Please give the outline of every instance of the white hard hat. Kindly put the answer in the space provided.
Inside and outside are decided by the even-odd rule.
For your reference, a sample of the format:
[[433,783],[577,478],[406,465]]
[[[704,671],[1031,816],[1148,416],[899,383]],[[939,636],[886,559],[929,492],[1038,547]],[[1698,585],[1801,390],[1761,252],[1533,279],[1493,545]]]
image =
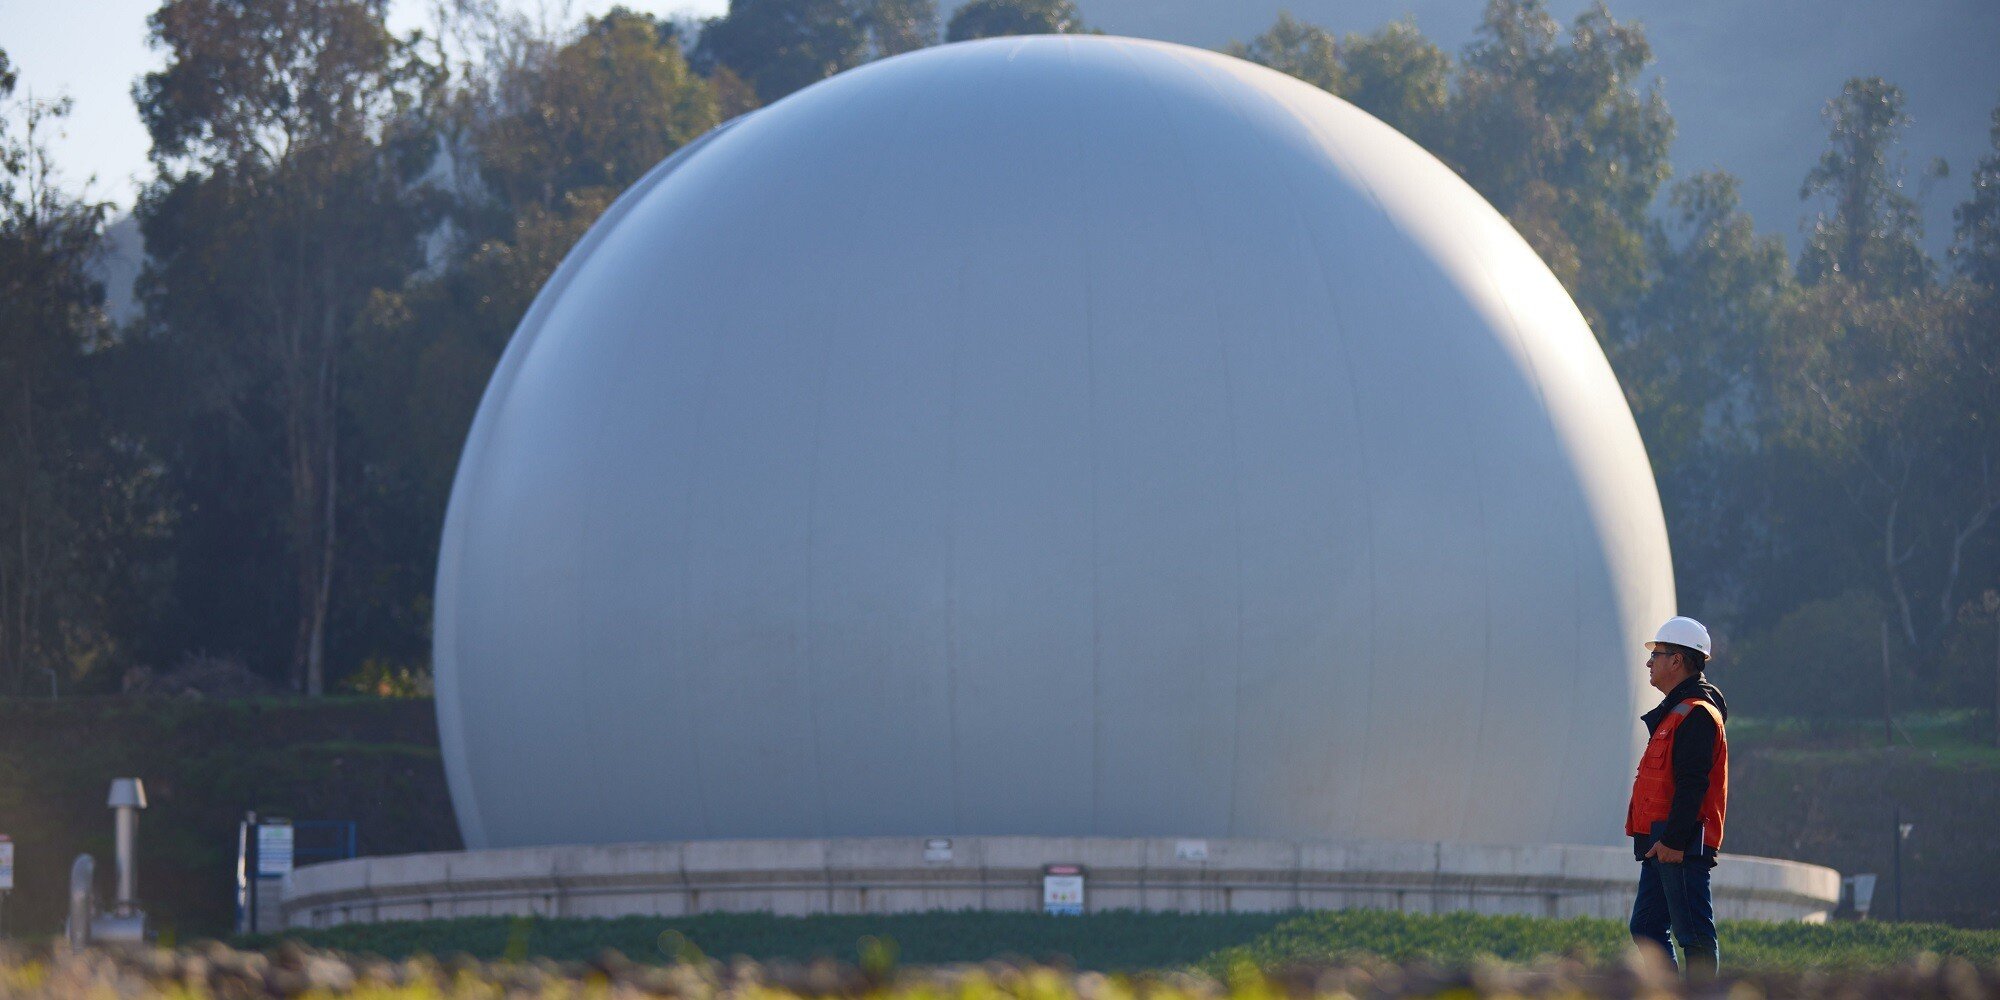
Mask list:
[[1705,659],[1711,655],[1711,640],[1707,628],[1694,619],[1686,617],[1673,617],[1660,627],[1653,640],[1646,644],[1647,650],[1657,650],[1661,644],[1671,644],[1697,650]]

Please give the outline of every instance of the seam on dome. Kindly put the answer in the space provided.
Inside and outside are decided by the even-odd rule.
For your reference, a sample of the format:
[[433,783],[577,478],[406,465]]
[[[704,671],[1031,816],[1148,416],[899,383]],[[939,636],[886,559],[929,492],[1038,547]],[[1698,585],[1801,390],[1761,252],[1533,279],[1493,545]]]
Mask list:
[[[1404,236],[1407,243],[1413,246],[1415,242],[1397,217],[1390,213],[1371,181],[1335,143],[1323,141],[1322,148],[1327,156],[1342,165],[1353,179],[1357,188],[1392,231]],[[1487,568],[1487,585],[1481,588],[1482,611],[1487,637],[1486,643],[1490,643],[1492,560],[1490,522],[1483,498],[1472,490],[1479,526],[1484,560]],[[1317,120],[1300,112],[1296,105],[1288,100],[1285,104],[1309,130],[1324,140],[1327,135]],[[1443,329],[1432,300],[1425,295],[1413,307],[1413,311],[1420,310],[1431,318],[1433,329]],[[1459,442],[1476,466],[1482,461],[1479,450],[1467,431],[1459,430]],[[1450,352],[1446,351],[1445,377],[1461,385],[1464,380],[1456,367],[1450,364]],[[1473,703],[1479,707],[1476,712],[1483,714],[1487,675],[1491,668],[1490,659],[1486,671],[1481,674],[1481,696]],[[1369,744],[1372,752],[1377,714],[1370,710]],[[1457,811],[1463,826],[1469,783]],[[1356,114],[1366,114],[1355,109]]]
[[[1568,736],[1565,742],[1564,761],[1573,762],[1589,759],[1588,748],[1578,747],[1583,718],[1575,709],[1582,681],[1588,670],[1583,650],[1582,595],[1583,553],[1573,529],[1561,533],[1568,550],[1571,587],[1570,654],[1572,660],[1569,684],[1564,685]],[[1514,339],[1526,365],[1529,383],[1540,406],[1541,422],[1550,430],[1550,446],[1566,467],[1570,466],[1541,371],[1524,330],[1524,324],[1515,309],[1512,295],[1497,279],[1483,254],[1474,254],[1473,263],[1508,315],[1505,333]],[[1556,780],[1547,834],[1551,840],[1560,836],[1554,827],[1564,808],[1565,790],[1577,788],[1579,782]],[[1579,523],[1585,514],[1581,507],[1581,482],[1572,477],[1572,489],[1564,493],[1571,503],[1579,505],[1569,512]],[[1479,740],[1484,740],[1483,716]],[[1536,263],[1547,267],[1536,254]]]
[[[1365,484],[1370,479],[1374,463],[1367,431],[1371,421],[1361,404],[1351,333],[1342,315],[1331,274],[1333,269],[1318,233],[1304,222],[1303,213],[1293,214],[1294,223],[1306,244],[1312,247],[1319,288],[1335,344],[1334,351],[1342,361],[1340,373],[1347,383],[1346,397],[1353,430],[1353,442]],[[1360,671],[1365,687],[1361,718],[1373,719],[1377,611],[1381,602],[1377,573],[1376,506],[1372,488],[1365,487],[1359,491],[1366,530],[1362,533],[1368,584],[1368,605],[1365,616],[1365,669]],[[1356,801],[1362,795],[1373,757],[1372,725],[1359,733],[1360,759],[1345,787],[1334,789],[1334,800],[1348,802],[1347,807],[1336,807],[1336,815],[1358,815]],[[1259,89],[1270,98],[1275,109],[1290,118],[1309,135],[1323,140],[1318,131],[1287,99]],[[1280,171],[1279,176],[1296,205],[1307,204],[1290,178]]]
[[[1234,680],[1227,831],[1236,837],[1239,803],[1239,775],[1242,760],[1241,743],[1244,701],[1246,580],[1243,540],[1244,532],[1243,469],[1234,382],[1237,367],[1231,363],[1230,334],[1223,321],[1219,290],[1216,285],[1216,241],[1210,205],[1199,188],[1187,199],[1203,230],[1203,253],[1208,265],[1208,296],[1222,367],[1222,389],[1231,473],[1232,526],[1235,580]],[[1211,67],[1199,65],[1179,51],[1168,49],[1159,54],[1186,67],[1232,111],[1237,110],[1234,100],[1217,86],[1210,75]],[[1192,184],[1190,141],[1168,114],[1169,127],[1181,149],[1181,159],[1191,167],[1186,174]],[[1148,73],[1148,86],[1166,109],[1157,85]]]
[[[817,656],[818,558],[819,481],[824,447],[824,412],[828,395],[829,368],[828,361],[836,322],[820,322],[816,336],[813,410],[809,427],[811,447],[807,463],[806,534],[804,578],[805,614],[800,628],[801,664],[806,673],[806,701],[812,759],[813,785],[822,837],[833,837],[822,732],[819,691],[823,675]],[[850,242],[858,244],[873,214],[868,210],[885,199],[881,180],[888,167],[885,157],[871,157],[861,189],[867,196],[851,200],[852,222],[840,231],[851,234]],[[849,315],[861,290],[853,283],[844,283],[829,297],[835,319]],[[887,130],[891,135],[902,132],[915,111],[919,100],[909,98],[894,114],[894,125]],[[845,103],[861,103],[857,91]]]
[[[1090,834],[1101,834],[1100,790],[1103,786],[1101,703],[1101,559],[1098,441],[1096,319],[1096,287],[1092,276],[1091,213],[1096,201],[1089,197],[1081,103],[1072,102],[1072,143],[1075,153],[1080,238],[1079,242],[1084,282],[1087,446],[1089,465],[1091,624],[1091,710],[1091,755]],[[1065,58],[1073,77],[1078,73],[1072,39],[1063,38]]]

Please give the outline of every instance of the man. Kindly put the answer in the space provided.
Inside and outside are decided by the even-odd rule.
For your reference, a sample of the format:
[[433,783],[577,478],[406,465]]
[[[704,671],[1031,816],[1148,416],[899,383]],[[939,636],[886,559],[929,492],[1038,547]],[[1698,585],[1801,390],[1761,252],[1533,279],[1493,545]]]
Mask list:
[[1721,693],[1703,676],[1711,648],[1708,630],[1692,618],[1676,617],[1665,623],[1647,646],[1650,684],[1665,696],[1659,705],[1641,717],[1651,735],[1638,767],[1626,825],[1642,868],[1629,928],[1636,943],[1658,945],[1673,965],[1675,942],[1683,952],[1689,978],[1713,977],[1717,968],[1718,952],[1709,880],[1722,839],[1727,800],[1726,704]]

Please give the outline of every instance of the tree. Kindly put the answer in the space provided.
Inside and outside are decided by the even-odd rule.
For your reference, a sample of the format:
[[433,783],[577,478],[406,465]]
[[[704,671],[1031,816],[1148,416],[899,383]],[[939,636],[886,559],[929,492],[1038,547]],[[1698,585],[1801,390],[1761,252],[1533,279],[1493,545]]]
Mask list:
[[68,113],[68,101],[10,100],[17,80],[6,54],[0,51],[0,667],[13,694],[24,694],[29,684],[66,683],[105,659],[115,645],[108,602],[123,593],[106,572],[117,566],[116,536],[123,499],[132,495],[137,473],[113,443],[96,377],[111,338],[102,289],[87,268],[100,251],[106,205],[68,196],[61,188],[46,142],[49,129]]
[[[727,15],[706,21],[694,51],[696,65],[703,73],[726,85],[728,75],[750,82],[760,102],[768,104],[806,86],[867,61],[935,44],[938,32],[936,0],[731,0]],[[731,104],[725,87],[722,95],[725,107]]]
[[1598,2],[1573,21],[1567,45],[1541,0],[1490,0],[1477,38],[1463,56],[1453,103],[1453,125],[1440,154],[1511,221],[1561,279],[1602,341],[1628,321],[1644,286],[1649,205],[1670,172],[1668,154],[1675,129],[1657,83],[1641,92],[1638,77],[1651,60],[1651,49],[1638,25],[1616,23]]
[[428,653],[430,602],[440,530],[459,453],[489,376],[523,315],[547,278],[613,199],[676,149],[719,124],[718,70],[707,81],[690,71],[671,32],[645,15],[616,10],[563,38],[518,37],[528,26],[516,23],[482,29],[487,38],[503,39],[480,67],[461,73],[468,91],[442,97],[441,130],[456,137],[453,156],[468,176],[448,193],[460,235],[455,251],[414,282],[378,291],[354,334],[355,373],[347,416],[358,461],[354,508],[341,576],[348,583],[332,642],[348,662],[420,663]]
[[1780,442],[1806,456],[1852,513],[1851,530],[1836,529],[1836,537],[1864,539],[1864,552],[1872,549],[1873,576],[1892,606],[1895,631],[1925,660],[1937,651],[1956,618],[1967,561],[2000,509],[2000,437],[1991,430],[2000,415],[2000,367],[1996,367],[1994,332],[1973,320],[1965,296],[1952,290],[1922,291],[1895,299],[1874,299],[1855,284],[1841,280],[1811,289],[1781,322],[1773,360],[1784,413]]
[[1278,70],[1347,99],[1430,149],[1445,131],[1452,66],[1450,57],[1422,36],[1411,20],[1394,21],[1372,35],[1350,34],[1338,40],[1328,29],[1296,20],[1287,12],[1281,12],[1272,27],[1249,43],[1231,42],[1224,52]]
[[475,162],[493,197],[511,213],[532,205],[554,210],[572,190],[593,187],[624,188],[678,147],[719,123],[716,95],[693,74],[664,26],[645,15],[616,9],[603,17],[588,19],[580,36],[563,46],[517,85],[522,97],[518,105],[472,123]]
[[1848,79],[1840,96],[1830,101],[1822,113],[1830,124],[1829,146],[1802,185],[1800,199],[1823,198],[1827,205],[1809,229],[1806,246],[1799,263],[1800,279],[1811,285],[1839,276],[1873,297],[1893,296],[1919,288],[1932,281],[1934,266],[1921,246],[1923,234],[1921,215],[1915,199],[1903,192],[1900,160],[1894,153],[1900,134],[1909,124],[1901,89],[1877,77]]
[[1981,159],[1971,174],[1971,194],[1966,201],[1954,209],[1955,239],[1951,256],[1963,276],[1992,293],[2000,288],[2000,105],[1991,112],[1989,136],[1992,152]]
[[869,36],[871,52],[877,58],[891,56],[937,44],[939,30],[939,16],[936,0],[872,0],[865,9],[863,21]]
[[1090,32],[1072,0],[971,0],[956,10],[946,26],[946,41],[953,42],[992,37],[1039,34],[1073,34]]
[[[404,199],[405,173],[425,147],[398,148],[394,126],[416,100],[426,67],[414,57],[414,42],[392,37],[384,24],[386,0],[170,0],[150,17],[153,44],[167,52],[167,64],[134,88],[161,178],[141,198],[142,226],[153,263],[144,279],[152,335],[166,342],[207,390],[180,422],[179,469],[192,474],[211,445],[200,432],[224,429],[224,464],[239,464],[237,482],[269,477],[285,484],[282,511],[242,509],[242,523],[216,526],[216,538],[270,531],[281,543],[293,629],[288,677],[295,690],[320,694],[340,520],[342,355],[346,337],[375,287],[395,284],[417,267],[423,220]],[[197,561],[229,558],[228,551],[188,552]],[[186,478],[192,490],[213,488],[215,481]],[[243,580],[254,591],[276,581]]]
[[1337,95],[1345,94],[1348,86],[1346,72],[1341,63],[1339,42],[1332,32],[1319,26],[1297,21],[1288,11],[1281,11],[1272,27],[1247,44],[1232,41],[1224,50],[1228,54],[1267,66]]
[[[1831,495],[1846,497],[1852,533],[1835,532],[1826,544],[1839,546],[1842,536],[1865,539],[1859,561],[1891,610],[1894,629],[1923,668],[1935,665],[1957,619],[1969,564],[1992,564],[1989,528],[2000,508],[2000,382],[1995,325],[1982,315],[1984,296],[1975,282],[1941,286],[1934,282],[1935,266],[1921,248],[1921,227],[1914,200],[1901,192],[1896,142],[1906,122],[1899,89],[1877,78],[1850,80],[1828,108],[1829,147],[1808,176],[1801,195],[1823,195],[1831,208],[1817,219],[1797,268],[1804,291],[1779,325],[1771,371],[1783,420],[1776,439],[1803,457]],[[1980,192],[1975,184],[1973,200],[1960,208],[1961,218],[1977,217]]]
[[1453,69],[1451,57],[1420,34],[1412,20],[1395,20],[1372,35],[1348,34],[1341,43],[1347,87],[1340,95],[1429,149],[1439,148],[1448,113],[1449,89]]
[[1763,352],[1790,290],[1790,266],[1781,240],[1756,234],[1750,218],[1741,211],[1736,177],[1707,171],[1674,185],[1668,197],[1669,220],[1649,234],[1650,277],[1636,314],[1643,318],[1607,347],[1655,468],[1674,548],[1676,574],[1685,607],[1709,620],[1735,611],[1755,554],[1762,550],[1769,513],[1761,488],[1768,480],[1770,461],[1763,451],[1768,381]]

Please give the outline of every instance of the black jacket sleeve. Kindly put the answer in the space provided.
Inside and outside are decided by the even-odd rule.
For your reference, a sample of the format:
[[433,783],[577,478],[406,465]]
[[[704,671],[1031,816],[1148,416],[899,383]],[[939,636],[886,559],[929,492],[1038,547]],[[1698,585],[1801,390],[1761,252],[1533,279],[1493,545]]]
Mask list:
[[1717,732],[1715,721],[1709,712],[1697,707],[1682,722],[1673,735],[1672,767],[1674,778],[1674,794],[1661,842],[1676,851],[1687,851],[1694,846],[1695,831],[1700,822],[1700,808],[1709,786]]

